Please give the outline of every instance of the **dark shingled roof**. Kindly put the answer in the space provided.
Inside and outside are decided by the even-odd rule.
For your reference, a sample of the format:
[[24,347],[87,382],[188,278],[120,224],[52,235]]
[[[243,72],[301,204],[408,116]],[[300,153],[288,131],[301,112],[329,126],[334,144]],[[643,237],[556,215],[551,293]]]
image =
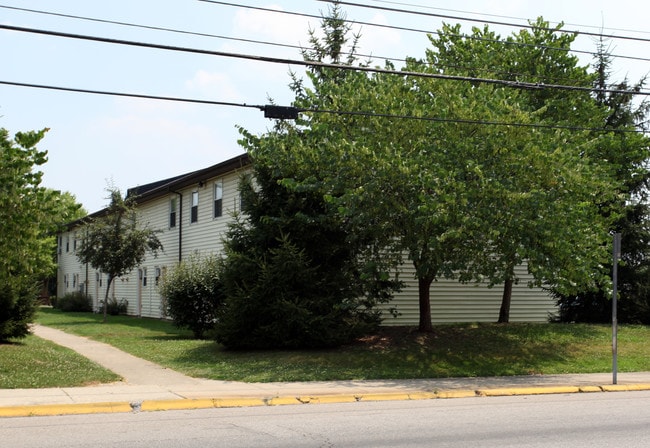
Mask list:
[[[218,164],[199,170],[135,187],[129,188],[126,196],[130,198],[135,197],[136,203],[142,203],[159,197],[189,186],[206,181],[211,178],[217,177],[238,169],[248,166],[250,162],[248,154],[242,154]],[[104,216],[107,212],[107,207],[80,219],[72,222],[67,225],[68,230],[93,218]]]

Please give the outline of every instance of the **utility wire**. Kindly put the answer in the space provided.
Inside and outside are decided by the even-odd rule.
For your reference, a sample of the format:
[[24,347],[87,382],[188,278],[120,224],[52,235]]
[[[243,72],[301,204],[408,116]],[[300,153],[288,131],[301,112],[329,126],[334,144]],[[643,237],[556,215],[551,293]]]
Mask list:
[[[204,33],[147,25],[137,24],[127,22],[96,18],[39,10],[2,5],[0,5],[0,8],[37,14],[48,15],[86,21],[138,28],[175,33],[179,34],[213,38],[257,44],[296,49],[304,51],[305,47],[298,45],[257,40]],[[465,67],[455,65],[437,64],[435,66],[441,68],[450,68],[492,73],[508,76],[526,76],[526,74],[506,71],[495,71],[487,68]],[[349,55],[370,60],[375,59],[404,63],[408,59],[376,55],[359,53],[346,52],[342,53]],[[556,77],[546,77],[539,77],[541,79],[561,81],[568,78]],[[534,47],[536,46],[532,44],[520,44]],[[644,60],[650,61],[650,57]],[[490,39],[489,41],[498,42]]]
[[[137,24],[127,22],[110,20],[39,10],[2,5],[0,5],[0,8],[45,15],[68,18],[93,22],[160,31],[195,36],[212,38],[280,47],[297,49],[301,51],[305,50],[304,46],[290,44],[256,40],[182,30],[156,26]],[[484,72],[508,76],[519,76],[524,77],[528,75],[520,73],[503,71],[494,71],[487,68],[464,67],[451,65],[437,64],[435,66],[441,68],[451,68],[471,71]],[[396,62],[406,62],[406,59],[386,56],[347,52],[343,54],[348,54],[360,58],[386,60]],[[502,41],[471,36],[465,36],[473,39],[492,42],[503,42],[507,44],[514,44],[531,47],[537,47],[537,45]],[[571,50],[540,46],[540,48],[551,48],[555,50],[568,52],[585,53],[594,56],[596,53],[577,50]],[[650,58],[643,58],[610,54],[611,58],[627,58],[639,60],[650,61]],[[557,81],[568,80],[568,78],[543,76],[538,79]],[[453,35],[460,37],[460,35]]]
[[144,48],[152,48],[162,50],[217,56],[250,60],[267,63],[277,63],[281,64],[364,72],[413,77],[458,81],[474,82],[505,86],[513,88],[540,90],[549,89],[595,93],[603,93],[650,96],[650,92],[627,90],[572,86],[557,84],[533,83],[527,82],[475,77],[422,72],[406,71],[340,64],[327,63],[318,61],[301,60],[253,55],[166,45],[109,38],[29,28],[0,24],[0,29],[90,41]]
[[213,38],[243,42],[299,49],[304,48],[298,45],[279,43],[227,36],[207,33],[195,32],[163,27],[130,23],[126,22],[95,18],[84,16],[73,15],[48,11],[31,9],[4,5],[0,5],[0,8],[37,14],[54,16],[86,21],[115,25],[137,28],[174,33],[179,34]]
[[[493,14],[483,12],[481,13],[471,11],[457,10],[410,3],[401,2],[384,0],[368,0],[377,3],[389,4],[435,10],[466,14],[476,15],[506,19],[519,20],[525,22],[529,19],[518,17]],[[579,24],[565,23],[567,25],[585,28],[600,29],[605,29],[613,31],[620,31],[629,33],[650,34],[650,31],[644,31],[600,26]],[[556,22],[554,23],[558,24],[561,22]]]
[[176,97],[160,96],[99,90],[86,89],[38,84],[0,80],[0,85],[4,85],[42,89],[78,93],[156,100],[212,105],[258,109],[265,112],[269,110],[282,110],[305,113],[323,113],[347,116],[357,116],[396,119],[403,119],[441,123],[519,127],[547,129],[556,129],[576,131],[634,133],[643,133],[643,130],[629,129],[610,129],[538,123],[529,123],[460,119],[441,118],[435,117],[380,113],[365,111],[345,111],[314,108],[300,108],[269,105],[254,105],[250,104]]
[[212,105],[226,106],[248,108],[254,108],[264,110],[266,106],[262,105],[252,105],[244,103],[240,103],[219,101],[185,98],[178,97],[156,96],[143,94],[127,93],[110,91],[96,90],[67,87],[38,84],[0,80],[0,84],[12,86],[25,87],[50,90],[79,93],[135,98],[153,100],[158,100],[189,103]]
[[[452,35],[457,37],[486,42],[501,43],[514,46],[537,48],[541,48],[554,51],[569,52],[594,56],[599,55],[592,51],[569,49],[530,44],[519,42],[514,42],[484,38],[464,34],[466,35]],[[224,6],[228,6],[262,11],[274,13],[312,18],[322,19],[322,17],[317,15],[272,9],[216,0],[197,0],[202,2],[215,4]],[[392,25],[380,24],[362,21],[344,19],[343,22],[353,24],[403,31],[428,34],[443,35],[440,31],[435,31]],[[634,56],[610,54],[611,58],[617,58],[644,61],[650,61],[650,58],[646,58]],[[320,1],[329,1],[327,0],[317,0]],[[514,24],[511,26],[519,26]]]
[[610,34],[596,33],[587,31],[571,30],[538,27],[533,25],[527,24],[526,25],[492,20],[478,19],[458,16],[454,16],[395,8],[369,5],[344,1],[338,0],[316,0],[322,2],[364,8],[374,9],[378,10],[424,16],[457,20],[475,22],[485,23],[504,26],[534,29],[541,29],[547,31],[555,31],[568,34],[579,34],[589,36],[602,37],[610,39],[619,39],[646,42],[650,42],[650,38],[645,38],[629,36],[624,35],[620,36]]

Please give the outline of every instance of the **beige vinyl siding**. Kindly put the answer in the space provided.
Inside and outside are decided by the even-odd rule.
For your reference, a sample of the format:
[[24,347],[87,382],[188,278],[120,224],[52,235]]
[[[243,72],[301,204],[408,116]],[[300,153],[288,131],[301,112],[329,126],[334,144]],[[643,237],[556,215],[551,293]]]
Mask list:
[[[209,171],[211,177],[203,178],[200,174],[191,178],[194,184],[182,180],[177,189],[173,184],[145,197],[138,205],[138,220],[140,224],[159,231],[158,236],[163,245],[163,251],[155,258],[149,253],[142,265],[123,277],[114,281],[110,297],[128,300],[128,315],[157,318],[165,317],[163,300],[156,284],[156,268],[160,269],[161,275],[158,282],[164,282],[164,273],[173,270],[181,256],[182,260],[196,253],[221,256],[223,252],[222,240],[233,220],[233,214],[241,211],[239,183],[243,175],[250,173],[250,168],[240,165],[230,171],[224,170]],[[502,290],[501,285],[489,289],[486,285],[461,284],[453,280],[440,280],[431,286],[431,310],[433,323],[464,322],[494,322],[498,319]],[[106,291],[107,277],[101,273],[102,285],[97,284],[97,271],[79,263],[73,250],[74,228],[60,234],[60,248],[58,255],[57,292],[59,296],[80,288],[79,283],[73,288],[73,275],[78,275],[81,283],[88,283],[87,291],[92,297],[97,311]],[[511,321],[546,321],[550,312],[555,310],[554,302],[547,293],[538,288],[528,288],[529,275],[524,267],[520,267],[517,272],[521,282],[513,287]],[[396,319],[385,313],[384,325],[417,325],[419,318],[418,292],[412,264],[405,260],[400,277],[406,284],[403,289],[386,308],[395,307],[400,314]],[[222,216],[214,217],[214,185],[218,180],[223,183]],[[191,223],[192,191],[199,191],[198,222]],[[176,227],[169,228],[170,199],[177,198]],[[145,270],[148,284],[144,284],[138,273]],[[182,249],[179,255],[179,232],[182,232]],[[69,246],[66,252],[66,246],[69,238]],[[66,288],[65,279],[69,282]]]
[[[68,293],[81,290],[86,284],[86,273],[85,266],[78,262],[74,248],[75,231],[69,231],[61,233],[61,244],[57,251],[57,261],[59,269],[57,271],[57,296],[61,297]],[[78,280],[75,284],[74,280],[75,275]]]
[[[432,323],[436,324],[458,322],[496,322],[498,319],[503,289],[503,284],[488,289],[487,284],[462,284],[456,280],[442,279],[433,283],[430,290]],[[555,312],[556,308],[553,300],[547,292],[537,287],[531,288],[527,285],[532,278],[524,266],[517,267],[516,273],[520,280],[513,288],[510,316],[510,322],[548,322],[549,313]],[[384,325],[417,325],[419,321],[419,308],[418,285],[414,277],[414,270],[411,263],[405,263],[401,268],[400,279],[406,284],[401,292],[397,294],[387,308],[393,307],[401,314],[396,318],[391,317],[389,313],[384,313]]]
[[[204,181],[202,186],[196,185],[183,190],[183,259],[195,253],[220,255],[223,251],[222,238],[225,234],[232,219],[233,212],[239,212],[239,188],[240,172],[233,172],[222,176]],[[213,217],[214,209],[214,182],[220,179],[223,183],[222,216],[218,217]],[[191,194],[194,190],[199,192],[198,221],[190,224],[190,214]]]

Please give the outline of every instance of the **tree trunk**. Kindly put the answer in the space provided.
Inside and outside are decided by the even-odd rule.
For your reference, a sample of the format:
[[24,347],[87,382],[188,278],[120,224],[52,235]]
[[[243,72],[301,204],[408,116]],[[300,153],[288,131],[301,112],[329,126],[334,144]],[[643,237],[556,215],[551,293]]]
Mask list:
[[103,306],[103,323],[107,323],[107,308],[108,300],[110,289],[111,286],[113,281],[113,278],[110,274],[108,277],[106,293],[105,294],[105,298]]
[[504,285],[501,306],[499,316],[498,323],[508,323],[509,319],[510,309],[512,296],[513,278],[509,278],[505,280]]
[[433,332],[431,318],[430,295],[430,287],[435,277],[420,277],[418,280],[419,308],[419,326],[418,330],[421,332]]

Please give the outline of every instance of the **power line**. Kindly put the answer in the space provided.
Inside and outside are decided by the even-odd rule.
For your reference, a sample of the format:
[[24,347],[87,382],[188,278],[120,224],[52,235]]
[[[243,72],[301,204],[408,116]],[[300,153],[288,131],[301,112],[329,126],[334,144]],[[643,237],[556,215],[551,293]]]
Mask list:
[[[303,50],[302,46],[285,43],[281,43],[220,35],[214,34],[189,31],[157,26],[137,24],[126,22],[75,15],[3,5],[0,8],[37,14],[48,15],[86,21],[167,32],[179,34],[213,38],[264,45]],[[549,49],[566,52],[571,52],[596,56],[594,52],[556,48],[516,42],[509,42],[471,36],[453,35],[459,37],[463,37],[476,40],[522,46]],[[402,58],[356,53],[345,53],[353,56],[365,58],[404,62],[407,60]],[[471,70],[494,73],[495,72],[485,68],[464,67],[445,65],[436,65],[442,68],[460,68],[466,70]],[[650,58],[611,54],[611,58],[623,58],[650,62]],[[496,73],[512,76],[525,76],[525,74],[502,71]],[[287,13],[289,12],[264,8],[250,7],[267,11]],[[567,78],[554,77],[543,77],[542,79],[562,80]],[[298,15],[321,18],[323,17],[298,13],[292,13]],[[220,4],[224,3],[231,7],[237,4],[221,2],[212,2]],[[360,22],[348,21],[354,23]],[[377,24],[369,24],[374,26]],[[428,32],[423,30],[420,32]]]
[[619,39],[646,42],[650,42],[650,38],[645,38],[629,36],[619,36],[610,34],[596,33],[587,31],[571,30],[538,27],[530,24],[525,25],[499,21],[472,18],[439,14],[417,11],[406,10],[402,9],[369,5],[344,1],[338,0],[316,0],[321,2],[372,9],[416,15],[465,21],[485,23],[504,26],[524,28],[535,29],[541,29],[547,31],[555,31],[568,34],[582,34],[582,35],[612,39]]
[[[380,3],[390,4],[434,10],[447,11],[457,13],[469,14],[507,19],[518,20],[525,22],[529,19],[520,17],[508,16],[481,12],[481,13],[470,11],[450,9],[417,4],[384,0],[368,0],[373,2]],[[650,31],[633,30],[629,29],[608,27],[581,24],[565,23],[566,25],[582,27],[582,28],[603,29],[614,31],[621,31],[629,33],[650,34]],[[554,23],[558,24],[561,22],[556,22]]]
[[364,66],[354,66],[316,61],[272,57],[229,52],[182,47],[109,38],[13,26],[0,24],[0,29],[90,41],[137,47],[163,50],[250,60],[267,63],[279,63],[289,65],[334,69],[393,75],[456,81],[461,81],[499,85],[514,88],[540,90],[549,89],[585,92],[650,96],[650,92],[628,90],[573,86],[557,84],[534,83],[519,81],[513,81],[497,79],[434,73],[395,70]]
[[[152,100],[157,100],[198,104],[248,108],[254,108],[265,112],[265,116],[271,118],[295,118],[298,113],[323,113],[347,116],[357,116],[396,119],[403,119],[441,123],[517,127],[579,131],[602,132],[614,132],[610,129],[539,123],[504,122],[499,121],[442,118],[436,117],[381,113],[365,111],[345,111],[314,108],[302,108],[271,105],[255,105],[251,104],[198,99],[140,94],[77,88],[19,82],[0,80],[0,85],[5,85],[67,92],[132,98]],[[617,129],[615,132],[630,133],[643,133],[643,130],[629,129]]]
[[[597,56],[597,53],[591,51],[561,48],[516,42],[491,39],[474,36],[466,35],[452,35],[458,37],[485,42],[500,43],[507,45],[534,48],[541,48],[554,51],[569,52],[593,56]],[[216,0],[197,0],[202,2],[234,7],[249,9],[281,14],[321,19],[323,17],[317,15],[272,9]],[[380,24],[369,22],[353,20],[343,20],[343,22],[353,24],[403,31],[413,32],[423,34],[434,34],[440,36],[444,35],[439,31],[425,30],[417,28],[406,27],[393,25]],[[650,61],[650,58],[646,58],[626,55],[610,54],[611,58],[617,58],[644,61]],[[329,1],[327,0],[317,0],[320,1]],[[519,26],[514,24],[511,26]]]
[[69,92],[109,96],[125,97],[143,99],[190,103],[210,105],[250,108],[255,108],[263,111],[266,106],[262,105],[252,105],[244,103],[217,101],[176,97],[160,96],[141,94],[117,92],[57,86],[19,82],[0,80],[0,84],[14,86]]
[[302,49],[303,47],[296,45],[249,39],[206,33],[188,31],[150,25],[136,24],[128,22],[109,20],[54,12],[50,11],[38,10],[2,5],[0,5],[0,8],[37,14],[46,15],[107,24],[167,32],[193,36],[215,38],[243,42],[284,47],[298,49]]
[[[204,33],[154,26],[138,24],[127,22],[104,19],[39,10],[2,5],[0,5],[0,8],[43,15],[48,15],[86,21],[152,30],[168,32],[186,35],[190,35],[236,41],[250,43],[303,50],[306,49],[299,45],[256,40]],[[454,65],[436,64],[436,67],[445,68],[451,68],[499,74],[509,76],[526,76],[525,74],[505,71],[496,71],[485,68],[465,67]],[[347,54],[361,58],[386,60],[391,61],[406,62],[408,59],[359,53],[346,52],[342,54]],[[556,80],[562,80],[568,78],[554,77],[548,77],[544,76],[539,79]],[[530,47],[536,46],[531,44]]]

